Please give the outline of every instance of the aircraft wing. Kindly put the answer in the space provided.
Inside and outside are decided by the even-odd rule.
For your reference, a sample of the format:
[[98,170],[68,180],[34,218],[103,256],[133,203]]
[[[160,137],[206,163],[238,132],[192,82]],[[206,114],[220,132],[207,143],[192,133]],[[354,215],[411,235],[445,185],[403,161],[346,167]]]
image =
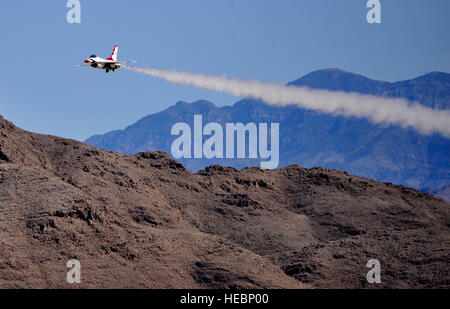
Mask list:
[[[121,64],[134,63],[138,61],[94,61],[94,63],[101,64],[101,65],[114,64]],[[90,63],[88,64],[82,64],[77,66],[89,66],[92,64]]]
[[136,63],[138,61],[118,61],[120,62],[115,62],[119,64]]
[[84,63],[85,64],[81,64],[75,65],[78,67],[86,66],[90,66],[90,64]]

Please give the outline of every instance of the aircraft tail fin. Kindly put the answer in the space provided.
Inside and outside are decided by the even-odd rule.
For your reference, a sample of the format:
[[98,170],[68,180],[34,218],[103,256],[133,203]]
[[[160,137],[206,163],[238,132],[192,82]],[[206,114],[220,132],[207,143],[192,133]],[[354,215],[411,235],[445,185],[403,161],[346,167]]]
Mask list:
[[106,59],[112,61],[117,61],[118,49],[118,45],[115,45],[112,53],[110,57]]

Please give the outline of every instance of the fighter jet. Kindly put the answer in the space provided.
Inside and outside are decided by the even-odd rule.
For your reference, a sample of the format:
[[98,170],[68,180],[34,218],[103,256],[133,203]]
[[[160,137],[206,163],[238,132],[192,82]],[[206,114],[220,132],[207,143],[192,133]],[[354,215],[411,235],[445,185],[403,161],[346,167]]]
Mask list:
[[121,67],[121,65],[128,63],[137,62],[135,61],[125,61],[121,62],[117,61],[118,49],[118,45],[115,45],[112,53],[110,57],[106,59],[99,57],[94,54],[89,57],[89,58],[84,60],[84,64],[78,65],[79,66],[88,66],[99,69],[104,69],[108,74],[110,70],[113,71],[113,72]]

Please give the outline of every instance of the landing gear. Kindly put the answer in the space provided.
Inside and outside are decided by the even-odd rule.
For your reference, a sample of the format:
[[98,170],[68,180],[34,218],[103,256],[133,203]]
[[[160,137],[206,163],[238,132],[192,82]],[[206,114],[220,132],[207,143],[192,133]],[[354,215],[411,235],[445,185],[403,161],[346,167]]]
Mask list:
[[109,69],[106,69],[106,73],[109,73]]

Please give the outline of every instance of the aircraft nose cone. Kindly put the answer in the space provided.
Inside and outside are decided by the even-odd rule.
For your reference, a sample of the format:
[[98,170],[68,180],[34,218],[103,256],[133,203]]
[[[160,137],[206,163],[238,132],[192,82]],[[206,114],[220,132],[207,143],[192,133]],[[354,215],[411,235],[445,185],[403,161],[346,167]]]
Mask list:
[[90,60],[87,59],[83,61],[86,63],[90,63]]

